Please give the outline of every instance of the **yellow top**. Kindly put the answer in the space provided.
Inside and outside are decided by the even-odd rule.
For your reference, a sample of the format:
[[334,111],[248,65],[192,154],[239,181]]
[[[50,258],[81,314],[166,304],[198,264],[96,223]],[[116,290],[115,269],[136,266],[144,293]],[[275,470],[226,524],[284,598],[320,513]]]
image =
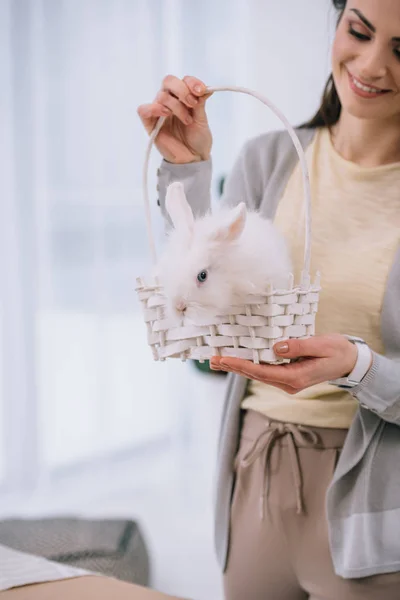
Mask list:
[[[337,333],[353,335],[363,338],[375,352],[383,353],[380,325],[381,308],[388,274],[400,239],[400,162],[373,168],[359,166],[341,157],[333,147],[328,128],[318,130],[306,153],[310,172],[312,200],[312,236],[311,277],[320,270],[322,288],[316,322],[316,334]],[[248,395],[243,402],[243,408],[257,410],[273,419],[313,426],[337,428],[349,428],[358,403],[348,392],[326,383],[316,385],[292,395],[266,384],[251,381]],[[278,208],[275,220],[276,225],[285,235],[291,249],[295,276],[297,282],[302,267],[304,242],[303,214],[303,187],[300,168],[298,164],[290,178]]]

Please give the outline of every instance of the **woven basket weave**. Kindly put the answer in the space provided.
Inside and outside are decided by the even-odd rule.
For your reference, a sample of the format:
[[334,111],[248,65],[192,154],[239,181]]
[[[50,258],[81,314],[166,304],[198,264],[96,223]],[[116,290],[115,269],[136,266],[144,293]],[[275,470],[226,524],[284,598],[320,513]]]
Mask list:
[[[272,349],[275,342],[291,338],[305,338],[315,334],[315,318],[318,306],[320,286],[319,273],[311,283],[310,273],[311,233],[311,203],[309,177],[304,152],[295,132],[286,118],[268,99],[253,91],[238,87],[207,88],[209,92],[224,91],[235,91],[254,96],[269,107],[283,123],[292,139],[299,157],[303,176],[305,207],[305,235],[304,266],[299,284],[294,284],[293,275],[288,273],[287,288],[278,290],[268,286],[264,294],[248,296],[243,306],[231,306],[224,315],[209,317],[207,321],[196,320],[196,324],[172,325],[166,317],[166,304],[162,287],[157,280],[138,278],[136,290],[143,309],[143,315],[147,330],[147,338],[155,360],[164,360],[168,358],[194,359],[201,361],[207,360],[216,355],[235,357],[251,360],[256,363],[280,363],[286,361],[276,356]],[[147,230],[152,258],[155,265],[157,259],[151,223],[147,176],[150,152],[154,141],[166,118],[162,116],[151,134],[145,160],[143,188],[144,192]]]

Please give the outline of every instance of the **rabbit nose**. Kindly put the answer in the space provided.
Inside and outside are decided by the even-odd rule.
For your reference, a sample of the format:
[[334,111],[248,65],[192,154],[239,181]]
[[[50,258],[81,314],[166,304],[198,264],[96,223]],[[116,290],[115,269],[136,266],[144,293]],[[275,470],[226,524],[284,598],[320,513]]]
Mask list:
[[179,300],[177,300],[175,305],[177,310],[180,312],[185,312],[187,305],[185,301],[181,299]]

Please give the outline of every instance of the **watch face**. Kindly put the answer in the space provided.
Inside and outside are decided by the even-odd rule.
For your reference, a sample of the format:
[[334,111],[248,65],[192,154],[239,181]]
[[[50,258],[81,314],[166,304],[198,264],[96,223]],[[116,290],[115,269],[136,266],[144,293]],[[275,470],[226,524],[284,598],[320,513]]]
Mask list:
[[350,389],[358,385],[358,382],[353,381],[347,378],[338,378],[338,379],[330,381],[328,382],[333,385],[334,385],[339,388],[344,389]]
[[348,337],[348,340],[353,343],[359,343],[367,345],[367,343],[362,338],[358,338],[353,336],[354,337]]

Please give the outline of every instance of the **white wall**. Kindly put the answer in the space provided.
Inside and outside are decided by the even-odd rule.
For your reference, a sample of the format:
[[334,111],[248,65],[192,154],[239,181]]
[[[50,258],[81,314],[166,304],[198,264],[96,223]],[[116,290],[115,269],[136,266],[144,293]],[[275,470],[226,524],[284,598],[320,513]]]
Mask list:
[[[280,108],[293,124],[299,124],[308,118],[316,111],[326,79],[330,71],[330,41],[332,36],[334,12],[330,0],[222,0],[215,2],[198,2],[185,0],[186,12],[196,21],[195,32],[190,28],[184,32],[182,43],[183,55],[182,72],[199,75],[209,85],[237,85],[251,88],[267,96]],[[283,127],[275,116],[255,99],[235,94],[224,93],[209,99],[209,110],[211,122],[215,136],[215,153],[218,159],[217,169],[228,169],[246,139],[262,132]]]

